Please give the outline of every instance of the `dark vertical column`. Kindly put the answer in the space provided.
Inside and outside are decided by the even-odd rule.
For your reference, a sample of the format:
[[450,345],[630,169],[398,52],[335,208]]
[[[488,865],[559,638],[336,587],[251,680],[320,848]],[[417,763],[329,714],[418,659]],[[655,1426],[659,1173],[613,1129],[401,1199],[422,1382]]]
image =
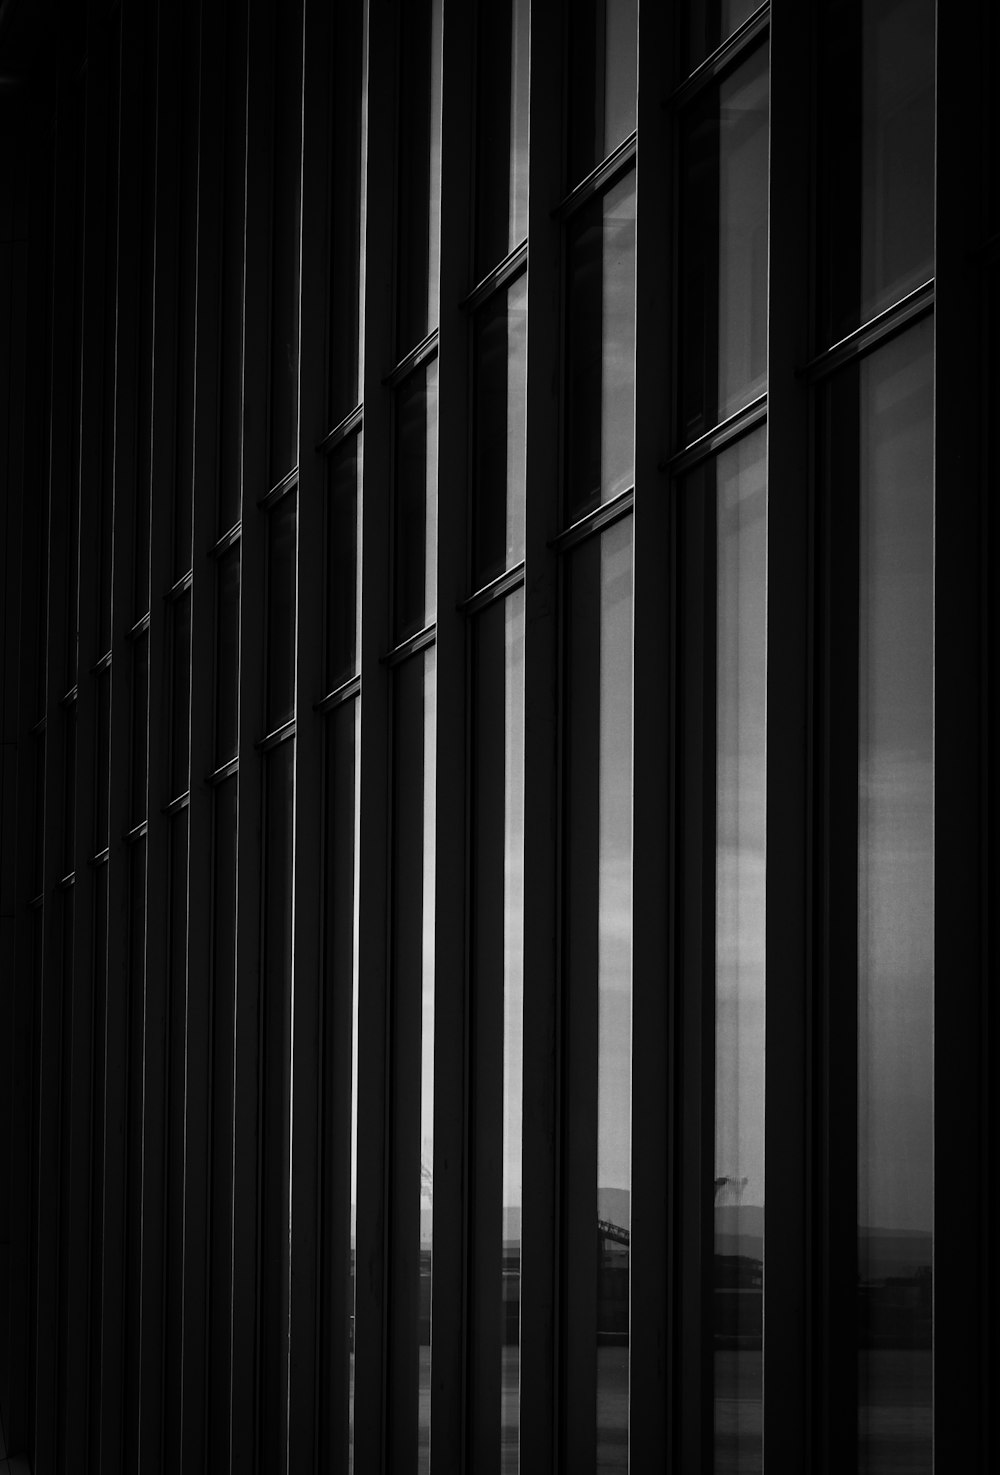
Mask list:
[[255,750],[263,718],[264,602],[267,525],[256,504],[268,489],[268,327],[272,69],[271,8],[266,0],[249,0],[247,54],[246,177],[241,443],[241,546],[239,720],[239,811],[237,853],[237,929],[233,1144],[232,1392],[230,1414],[230,1461],[233,1470],[256,1470],[259,1428],[257,1385],[259,1362],[259,1152],[262,764]]
[[440,310],[438,399],[437,633],[436,652],[437,709],[435,753],[426,755],[436,771],[434,927],[435,978],[434,1105],[431,1460],[435,1471],[463,1469],[465,1358],[473,1350],[464,1344],[466,1147],[467,1141],[466,992],[466,628],[459,605],[465,591],[467,557],[466,518],[470,418],[468,320],[458,305],[468,289],[471,257],[474,42],[475,8],[464,0],[443,0]]
[[987,1219],[987,1188],[996,1172],[987,1155],[985,1089],[996,1060],[996,984],[987,967],[986,828],[989,755],[997,762],[996,734],[987,729],[985,695],[989,688],[986,663],[987,489],[984,431],[997,432],[981,396],[987,346],[986,283],[981,250],[988,232],[985,182],[987,151],[996,137],[995,87],[987,42],[988,6],[971,6],[960,14],[941,4],[937,19],[937,103],[934,426],[935,463],[934,770],[934,1062],[934,1468],[988,1469],[987,1450],[994,1444],[996,1364],[988,1359],[989,1299],[978,1290],[995,1278],[996,1228]]
[[634,636],[633,808],[632,922],[633,926],[631,1271],[629,1446],[653,1467],[666,1469],[669,1431],[677,1410],[672,1379],[678,1348],[671,1335],[670,1271],[672,1263],[671,1208],[679,1187],[671,1146],[675,982],[671,963],[670,844],[674,821],[670,683],[673,675],[671,562],[668,487],[662,468],[669,453],[672,320],[670,295],[672,162],[671,140],[663,100],[673,70],[670,64],[676,6],[640,7],[636,183],[636,307],[634,569]]
[[[315,451],[327,428],[328,293],[330,216],[341,204],[329,196],[333,152],[349,144],[330,135],[333,18],[328,7],[306,5],[303,41],[301,288],[298,304],[298,438],[295,456],[299,467],[297,575],[294,871],[295,881],[291,1031],[292,1053],[290,1259],[289,1263],[288,1470],[311,1471],[317,1463],[317,1420],[334,1391],[319,1387],[320,1239],[328,1230],[320,1218],[321,1176],[319,1138],[322,1093],[323,941],[323,818],[325,718],[312,712],[313,705],[324,693],[324,568],[327,462]],[[350,1070],[350,1051],[340,1056],[340,1067]]]
[[809,1468],[809,1215],[809,1113],[810,865],[810,554],[808,390],[794,371],[808,359],[810,209],[803,181],[809,177],[810,25],[809,8],[778,0],[771,12],[768,383],[767,829],[765,1134],[764,1459],[769,1472],[791,1472]]
[[362,620],[359,645],[362,700],[360,751],[359,898],[358,1180],[357,1193],[355,1345],[355,1469],[379,1474],[384,1462],[387,1090],[387,886],[389,673],[379,659],[389,644],[389,490],[391,486],[391,397],[381,381],[393,354],[392,301],[386,284],[393,280],[393,189],[396,5],[393,0],[372,0],[368,8],[368,128],[365,185],[366,204],[363,395],[365,417],[362,492]]
[[521,1402],[520,1457],[522,1475],[549,1475],[557,1466],[557,1295],[558,1151],[557,1144],[559,1068],[557,979],[559,957],[557,923],[558,566],[551,542],[556,533],[560,458],[560,412],[559,408],[561,231],[551,212],[562,191],[563,51],[562,5],[532,6],[529,100],[528,310],[525,577],[525,788],[524,932],[523,1179],[521,1290]]

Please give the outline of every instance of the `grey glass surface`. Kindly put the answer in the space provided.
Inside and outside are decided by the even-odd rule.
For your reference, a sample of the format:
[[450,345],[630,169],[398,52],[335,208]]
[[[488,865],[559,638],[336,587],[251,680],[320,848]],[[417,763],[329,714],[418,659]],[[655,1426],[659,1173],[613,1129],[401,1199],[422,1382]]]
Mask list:
[[766,387],[767,355],[768,126],[768,49],[761,45],[736,70],[708,88],[683,115],[681,129],[680,352],[679,440],[687,444],[755,399]]
[[130,822],[133,826],[139,824],[147,815],[148,743],[149,681],[149,631],[134,640],[132,651],[132,674],[131,778]]
[[632,171],[574,217],[567,237],[568,311],[566,358],[566,416],[567,508],[570,521],[629,487],[634,479],[635,275],[635,175]]
[[481,0],[478,15],[477,163],[476,168],[476,277],[482,277],[526,238],[527,230],[528,166],[528,120],[529,0],[506,0],[499,4]]
[[397,391],[394,522],[394,593],[393,626],[397,642],[413,635],[434,619],[435,607],[437,534],[437,400],[438,366],[436,360],[410,377]]
[[173,603],[171,612],[172,628],[172,657],[170,792],[167,796],[168,801],[187,791],[189,781],[190,723],[191,700],[191,592],[187,591]]
[[265,724],[267,731],[273,731],[293,716],[295,703],[296,570],[297,544],[297,493],[291,492],[282,498],[268,515],[267,536],[267,642]]
[[522,275],[477,314],[475,329],[475,480],[473,506],[473,587],[480,587],[520,561],[524,557],[525,466],[527,337],[527,277]]
[[684,21],[686,70],[692,71],[721,45],[758,9],[760,0],[686,0]]
[[822,11],[819,193],[820,289],[820,330],[824,343],[836,340],[930,278],[934,271],[934,170],[935,6],[932,0],[827,0]]
[[272,60],[274,85],[270,324],[269,329],[270,357],[270,466],[269,485],[276,485],[298,462],[299,315],[302,143],[303,0],[280,0],[281,24],[274,27]]
[[350,438],[330,460],[326,513],[327,559],[326,566],[326,615],[325,688],[328,693],[356,674],[360,620],[360,531],[359,506],[362,442],[359,436]]
[[762,1341],[764,1161],[766,795],[766,432],[760,429],[718,457],[715,470],[716,522],[716,812],[715,957],[714,1431],[714,1469],[718,1472],[761,1471],[763,1392]]
[[236,755],[238,747],[239,708],[240,608],[240,548],[237,544],[218,559],[216,574],[215,730],[215,762],[220,766]]
[[353,0],[338,8],[333,72],[331,137],[338,142],[332,151],[330,198],[338,203],[330,222],[329,316],[329,414],[331,427],[336,425],[358,405],[361,379],[361,299],[363,267],[362,250],[365,210],[362,173],[366,149],[367,119],[364,70],[364,0]]
[[569,187],[573,187],[625,140],[636,127],[637,64],[637,0],[576,0],[569,18],[570,52]]
[[438,324],[440,244],[442,0],[411,0],[400,9],[401,55],[406,60],[400,69],[399,98],[399,136],[397,229],[399,241],[397,256],[396,339],[397,357],[404,356]]
[[934,1080],[934,660],[933,325],[927,321],[864,361],[860,377],[860,459],[858,768],[858,1100],[859,1464],[866,1472],[929,1471],[933,1468],[932,1311],[934,1192],[933,1084]]

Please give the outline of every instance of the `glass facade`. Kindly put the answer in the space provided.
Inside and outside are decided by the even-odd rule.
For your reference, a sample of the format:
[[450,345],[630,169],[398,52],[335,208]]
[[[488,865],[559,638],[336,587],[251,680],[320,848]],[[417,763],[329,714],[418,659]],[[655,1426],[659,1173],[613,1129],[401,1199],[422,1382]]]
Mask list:
[[586,1475],[644,1469],[783,1475],[991,1468],[996,1309],[987,1267],[999,1217],[994,1066],[996,521],[987,494],[996,359],[995,16],[921,0],[677,0],[677,4],[456,0],[145,7],[118,0],[24,43],[0,7],[13,81],[0,88],[0,395],[3,782],[0,788],[0,1452],[40,1470],[345,1470],[386,1475]]

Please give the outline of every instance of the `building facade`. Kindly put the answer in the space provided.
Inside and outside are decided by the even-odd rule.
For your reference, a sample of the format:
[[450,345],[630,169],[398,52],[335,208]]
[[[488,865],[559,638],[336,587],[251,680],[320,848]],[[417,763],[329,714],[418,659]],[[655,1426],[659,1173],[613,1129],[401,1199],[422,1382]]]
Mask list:
[[0,4],[0,454],[4,456],[0,1028],[0,1466],[35,1471],[523,1472],[931,1472],[995,1469],[998,1185],[996,1007],[997,520],[991,486],[999,352],[995,7],[916,0],[329,0],[91,0],[87,6]]

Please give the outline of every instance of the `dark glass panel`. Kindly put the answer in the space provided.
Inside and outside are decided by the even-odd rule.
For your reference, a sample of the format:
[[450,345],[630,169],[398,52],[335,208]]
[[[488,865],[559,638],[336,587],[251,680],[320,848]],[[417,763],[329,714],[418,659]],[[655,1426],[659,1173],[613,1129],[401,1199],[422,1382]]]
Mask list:
[[325,1394],[320,1425],[321,1467],[351,1470],[353,1458],[355,1264],[357,1184],[357,1033],[358,987],[356,917],[358,792],[357,773],[360,703],[354,699],[337,707],[328,717],[325,734],[326,790],[324,946],[325,984],[323,999],[323,1222],[328,1228],[322,1274],[322,1377]]
[[33,777],[33,807],[34,821],[31,839],[31,900],[41,895],[44,888],[44,828],[45,806],[45,762],[46,742],[45,733],[40,733],[32,741]]
[[476,619],[474,656],[472,970],[471,1002],[475,1139],[473,1153],[472,1209],[474,1230],[473,1307],[473,1446],[475,1467],[487,1471],[517,1471],[519,1455],[520,1369],[520,1296],[522,1173],[523,867],[524,845],[524,595],[521,590],[487,609]]
[[294,765],[294,741],[285,741],[266,755],[262,882],[261,1071],[261,1234],[260,1281],[261,1363],[260,1436],[257,1444],[264,1465],[279,1465],[281,1457],[280,1410],[287,1384],[288,1321],[283,1283],[288,1274],[290,1134],[292,916]]
[[437,364],[434,360],[427,368],[414,374],[398,391],[396,405],[396,455],[394,537],[394,632],[397,642],[417,632],[434,618],[436,574],[437,440]]
[[399,358],[419,343],[438,322],[440,236],[441,62],[441,0],[412,0],[400,9],[401,58],[399,94],[398,227],[396,342]]
[[97,854],[107,847],[109,840],[110,748],[110,726],[111,672],[109,668],[100,672],[97,679],[97,721],[94,849]]
[[626,1471],[628,1466],[631,1136],[632,683],[632,523],[629,517],[583,545],[572,557],[567,608],[567,807],[563,1010],[566,1044],[565,1182],[569,1216],[565,1233],[564,1284],[568,1417],[565,1434],[569,1468]]
[[478,58],[476,220],[476,276],[481,278],[527,237],[529,0],[502,0],[502,4],[479,0]]
[[335,426],[357,405],[360,397],[360,332],[362,181],[363,140],[366,127],[363,82],[363,36],[364,6],[361,0],[351,0],[339,7],[334,31],[332,121],[333,152],[331,190],[332,201],[330,273],[330,424]]
[[687,71],[691,72],[720,46],[759,8],[760,0],[686,0],[683,27],[685,40],[684,49]]
[[301,218],[302,22],[302,0],[283,0],[275,5],[274,46],[274,129],[272,199],[272,269],[270,339],[271,376],[270,385],[270,483],[275,486],[298,462],[298,436],[299,278]]
[[858,873],[858,1148],[859,1456],[866,1471],[931,1471],[933,1463],[932,1359],[934,988],[934,602],[933,325],[926,322],[862,362],[859,388]]
[[475,316],[475,472],[474,476],[472,584],[478,588],[524,558],[524,536],[527,328],[527,279],[521,275],[503,295],[494,298]]
[[634,476],[635,220],[635,178],[632,172],[575,215],[568,233],[567,415],[567,509],[570,522],[630,486]]
[[64,738],[63,766],[63,813],[62,856],[60,876],[69,875],[75,868],[76,806],[76,760],[77,738],[77,711],[75,705],[65,713],[63,734]]
[[388,1372],[390,1417],[390,1468],[406,1465],[424,1475],[430,1470],[431,1312],[433,1233],[434,968],[434,802],[435,654],[432,649],[406,660],[393,674],[393,738],[391,984],[394,1094],[392,1112],[390,1282],[394,1286]]
[[215,674],[216,683],[215,702],[215,760],[217,765],[224,763],[236,755],[238,748],[239,710],[240,616],[240,548],[237,544],[217,561],[216,651]]
[[176,797],[189,788],[190,719],[191,711],[191,595],[188,591],[172,605],[172,625],[171,764],[170,799]]
[[149,655],[148,632],[134,640],[132,651],[132,704],[130,825],[135,826],[147,817],[149,673]]
[[326,605],[327,628],[326,669],[326,691],[331,691],[354,675],[357,669],[360,614],[359,551],[359,501],[361,436],[350,438],[331,460],[328,475]]
[[637,56],[637,0],[577,0],[569,13],[570,83],[569,186],[576,185],[629,135],[636,127]]
[[220,290],[219,431],[219,458],[217,532],[221,535],[240,521],[242,481],[242,416],[245,184],[247,83],[247,24],[245,7],[234,7],[227,15],[224,140]]
[[681,127],[681,221],[679,293],[679,386],[678,443],[687,444],[757,397],[766,387],[767,353],[768,113],[768,51],[761,46],[736,70],[705,90],[683,115]]
[[819,298],[821,346],[837,340],[933,275],[935,6],[932,0],[826,0],[822,10],[819,54],[822,60],[818,181]]
[[266,706],[265,724],[268,731],[273,731],[294,715],[295,688],[296,566],[297,538],[296,493],[286,495],[268,515],[268,578],[267,589],[268,611]]

